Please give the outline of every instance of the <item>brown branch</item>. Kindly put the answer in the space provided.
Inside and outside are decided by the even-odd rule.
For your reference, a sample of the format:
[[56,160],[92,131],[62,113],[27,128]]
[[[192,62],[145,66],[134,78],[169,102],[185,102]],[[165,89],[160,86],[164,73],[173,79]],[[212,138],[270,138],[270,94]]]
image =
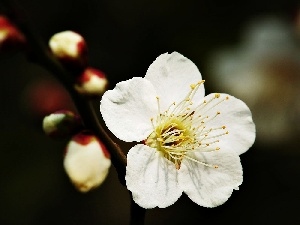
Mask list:
[[1,0],[0,3],[4,8],[6,14],[19,28],[26,38],[27,44],[27,54],[31,61],[43,67],[52,73],[64,86],[68,91],[82,119],[85,126],[99,137],[111,154],[112,163],[116,169],[121,183],[125,186],[126,158],[121,149],[109,136],[99,122],[98,118],[90,101],[86,98],[78,93],[74,88],[74,79],[75,75],[62,66],[62,64],[55,59],[53,55],[49,52],[48,48],[30,24],[30,22],[16,2],[12,0]]

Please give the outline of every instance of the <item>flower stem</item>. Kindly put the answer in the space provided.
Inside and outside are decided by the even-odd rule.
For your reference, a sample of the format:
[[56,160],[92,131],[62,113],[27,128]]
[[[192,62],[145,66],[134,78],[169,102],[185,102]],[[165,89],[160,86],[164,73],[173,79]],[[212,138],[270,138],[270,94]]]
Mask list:
[[144,225],[146,210],[135,203],[131,195],[131,203],[130,220],[130,225]]

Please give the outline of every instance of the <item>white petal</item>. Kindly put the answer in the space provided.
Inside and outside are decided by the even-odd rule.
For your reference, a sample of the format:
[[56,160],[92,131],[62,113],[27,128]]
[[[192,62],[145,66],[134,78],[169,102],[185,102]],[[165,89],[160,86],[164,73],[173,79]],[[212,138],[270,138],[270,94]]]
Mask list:
[[[197,67],[193,62],[177,52],[174,52],[170,54],[166,53],[159,56],[150,66],[147,71],[145,78],[149,80],[154,86],[157,91],[159,97],[161,101],[161,109],[164,110],[170,105],[174,102],[178,102],[184,99],[190,90],[190,85],[202,80],[202,77]],[[201,85],[194,98],[195,99],[204,98],[204,85]]]
[[178,175],[179,184],[183,190],[191,200],[200,205],[206,207],[215,207],[221,205],[231,196],[233,190],[238,188],[238,187],[242,182],[242,168],[239,157],[234,151],[223,151],[219,151],[200,153],[193,153],[192,157],[198,160],[198,161],[213,165],[217,165],[218,168],[211,167],[192,161],[187,158],[183,159]]
[[[254,142],[256,133],[255,130],[255,126],[252,119],[252,115],[250,110],[244,102],[232,96],[225,94],[220,94],[219,98],[215,98],[215,94],[211,94],[205,97],[206,103],[203,108],[197,112],[201,114],[201,118],[204,118],[208,116],[208,118],[204,119],[204,125],[206,131],[213,129],[208,135],[203,142],[203,144],[207,143],[211,143],[217,140],[219,141],[215,143],[209,147],[218,147],[222,150],[229,149],[233,150],[240,155],[246,151],[251,147]],[[223,125],[225,129],[220,129]],[[229,134],[225,134],[227,130]]]
[[100,110],[107,127],[115,136],[124,141],[140,141],[145,139],[150,134],[152,129],[151,118],[157,115],[157,106],[156,93],[151,83],[145,79],[141,78],[132,78],[132,79],[118,83],[114,89],[106,92],[103,96],[101,101]]
[[156,150],[145,145],[139,144],[130,149],[127,156],[126,181],[127,188],[132,192],[134,201],[143,208],[153,208],[157,206],[163,208],[174,204],[181,195],[183,191],[178,187],[177,176],[177,171],[173,163],[169,161],[161,155],[161,153]]

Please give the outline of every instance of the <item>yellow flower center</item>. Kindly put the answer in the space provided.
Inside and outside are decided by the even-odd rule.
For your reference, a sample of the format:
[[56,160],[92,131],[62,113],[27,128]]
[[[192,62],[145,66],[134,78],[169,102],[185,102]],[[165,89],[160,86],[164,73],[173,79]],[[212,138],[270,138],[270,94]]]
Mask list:
[[[195,162],[212,167],[217,168],[217,165],[210,165],[188,156],[188,152],[201,149],[203,151],[219,150],[219,147],[209,148],[212,144],[219,142],[218,137],[229,133],[225,130],[227,126],[221,126],[217,128],[208,128],[205,126],[207,122],[212,120],[220,114],[218,111],[212,115],[206,116],[201,115],[200,112],[205,108],[207,104],[220,97],[220,94],[215,94],[213,99],[206,101],[205,100],[199,105],[193,108],[191,107],[193,103],[192,100],[200,85],[204,84],[204,80],[191,85],[191,89],[187,96],[182,101],[177,104],[175,102],[169,106],[167,110],[161,113],[160,110],[159,97],[157,97],[158,109],[159,113],[156,119],[151,118],[151,122],[153,126],[153,132],[148,137],[145,142],[145,144],[153,148],[155,148],[167,159],[174,163],[176,169],[179,169],[183,158],[187,158]],[[229,99],[227,97],[213,105],[213,107],[223,101]]]

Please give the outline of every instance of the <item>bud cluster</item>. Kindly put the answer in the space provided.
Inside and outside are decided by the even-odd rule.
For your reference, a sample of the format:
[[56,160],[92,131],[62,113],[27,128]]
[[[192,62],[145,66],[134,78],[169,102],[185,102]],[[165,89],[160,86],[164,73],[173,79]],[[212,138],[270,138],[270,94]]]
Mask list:
[[[43,121],[43,129],[46,135],[53,138],[69,138],[64,156],[64,167],[67,174],[71,181],[79,191],[86,192],[97,187],[103,183],[108,173],[111,164],[110,155],[101,141],[92,132],[87,130],[79,115],[69,110],[59,110],[45,117]],[[100,97],[106,90],[108,83],[106,76],[103,72],[95,68],[91,68],[88,64],[87,44],[83,37],[78,33],[71,31],[63,31],[52,36],[49,41],[49,47],[52,54],[65,68],[69,72],[74,75],[73,85],[75,90],[80,94],[86,97]],[[26,47],[26,38],[14,23],[12,23],[7,17],[0,15],[0,52],[6,51],[17,50]],[[43,90],[40,90],[38,95],[41,96]],[[36,100],[33,105],[39,105]],[[43,91],[49,92],[47,89]],[[55,93],[51,92],[52,96]]]
[[[64,166],[66,173],[71,181],[78,190],[82,192],[86,192],[97,187],[103,183],[108,173],[111,164],[110,155],[101,141],[90,131],[85,128],[83,123],[78,115],[70,111],[62,110],[53,113],[45,117],[43,121],[43,131],[49,136],[55,138],[69,138],[64,156]],[[74,89],[81,95],[88,97],[99,97],[105,92],[108,84],[107,78],[103,72],[88,65],[88,54],[86,40],[79,34],[72,31],[65,31],[54,34],[49,41],[49,48],[54,57],[73,75]]]
[[49,46],[52,53],[63,65],[75,74],[75,83],[74,87],[81,95],[92,97],[97,96],[101,96],[106,90],[108,85],[108,81],[104,73],[98,69],[92,68],[88,66],[87,44],[83,37],[79,34],[75,32],[71,31],[64,31],[55,34],[50,38],[49,42]]
[[91,132],[85,129],[79,116],[72,112],[67,110],[62,110],[53,113],[45,117],[43,121],[43,131],[49,136],[53,138],[71,138],[68,142],[64,156],[64,168],[70,180],[79,191],[86,192],[97,187],[103,183],[108,173],[111,164],[110,155],[103,143]]

